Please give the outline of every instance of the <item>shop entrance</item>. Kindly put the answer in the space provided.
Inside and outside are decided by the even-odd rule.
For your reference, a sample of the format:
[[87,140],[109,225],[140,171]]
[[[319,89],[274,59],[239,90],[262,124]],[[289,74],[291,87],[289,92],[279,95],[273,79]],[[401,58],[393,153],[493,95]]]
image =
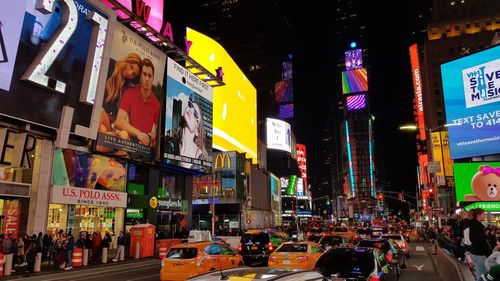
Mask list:
[[164,235],[164,238],[175,238],[179,237],[181,230],[179,224],[182,219],[182,217],[179,211],[175,211],[157,210],[157,228],[159,235]]

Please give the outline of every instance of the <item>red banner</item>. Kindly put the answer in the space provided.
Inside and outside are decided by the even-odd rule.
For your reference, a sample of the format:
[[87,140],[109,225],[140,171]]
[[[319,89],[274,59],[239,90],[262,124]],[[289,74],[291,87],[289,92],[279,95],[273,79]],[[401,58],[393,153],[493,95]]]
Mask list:
[[21,209],[21,204],[19,200],[4,200],[4,222],[5,238],[10,232],[14,238],[18,237],[20,221]]

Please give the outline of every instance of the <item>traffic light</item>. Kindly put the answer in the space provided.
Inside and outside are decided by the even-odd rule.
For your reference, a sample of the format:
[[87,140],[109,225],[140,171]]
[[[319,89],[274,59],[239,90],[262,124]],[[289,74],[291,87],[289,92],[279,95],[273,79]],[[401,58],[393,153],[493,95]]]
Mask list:
[[331,204],[330,200],[327,200],[326,203],[326,205],[330,205]]

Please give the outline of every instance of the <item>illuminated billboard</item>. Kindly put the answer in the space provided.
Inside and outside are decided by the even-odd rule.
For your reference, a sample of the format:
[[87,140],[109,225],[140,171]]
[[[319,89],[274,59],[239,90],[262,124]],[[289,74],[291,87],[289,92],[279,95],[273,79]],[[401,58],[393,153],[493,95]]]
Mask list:
[[255,88],[223,47],[214,40],[192,29],[188,28],[186,32],[187,39],[192,42],[189,55],[207,69],[215,72],[215,69],[222,67],[224,73],[223,80],[226,85],[221,87],[215,87],[213,91],[213,147],[219,150],[224,151],[236,150],[241,153],[246,153],[247,157],[251,157],[253,163],[257,163],[257,93]]
[[418,120],[416,125],[419,129],[419,134],[418,138],[423,141],[426,141],[426,136],[424,116],[423,102],[422,85],[422,80],[420,70],[420,64],[417,44],[412,44],[409,49],[413,82],[414,91],[415,99],[415,111],[416,119]]
[[351,70],[361,68],[363,67],[362,54],[362,49],[352,49],[354,50],[349,50],[345,52],[345,60],[346,70]]
[[[163,88],[166,57],[164,53],[123,25],[117,23],[116,28],[122,36],[114,36],[102,106],[102,110],[97,139],[96,151],[114,154],[118,156],[150,162],[155,159],[155,152],[158,145],[161,104],[164,96]],[[144,97],[148,106],[141,106],[137,98],[140,94]]]
[[304,187],[306,193],[308,188],[307,177],[307,159],[306,146],[302,144],[296,144],[297,152],[297,158],[296,158],[300,172],[304,182]]
[[452,61],[441,65],[441,72],[448,129],[451,158],[455,159],[486,155],[500,153],[500,73],[500,45]]
[[352,110],[358,110],[365,109],[366,107],[366,95],[364,94],[359,95],[347,96],[346,100],[347,106],[347,110],[351,111]]
[[165,114],[165,135],[164,158],[166,163],[189,169],[207,173],[210,171],[212,164],[211,154],[212,150],[212,97],[213,91],[212,87],[197,77],[172,59],[168,58],[167,63],[166,91]]
[[15,1],[2,1],[2,9],[0,9],[0,84],[0,88],[7,91],[10,89],[10,85],[17,54],[17,50],[21,33],[21,29],[23,24],[23,16],[26,6],[27,0],[19,0]]
[[267,118],[266,127],[267,125],[267,148],[270,149],[282,150],[291,153],[291,139],[292,137],[290,124],[284,121],[277,119]]
[[368,83],[367,68],[358,68],[360,69],[355,69],[342,72],[342,89],[343,94],[347,94],[361,92],[368,91]]
[[294,117],[294,104],[292,103],[288,104],[281,104],[279,107],[279,117],[285,119],[289,119]]
[[2,1],[0,15],[1,29],[0,58],[0,110],[1,114],[54,129],[59,127],[64,105],[74,109],[71,127],[72,133],[94,140],[100,111],[93,104],[98,91],[104,87],[99,78],[105,78],[108,65],[102,61],[106,59],[111,48],[111,31],[114,26],[112,17],[107,16],[115,13],[97,1],[85,0],[73,1],[69,0],[59,1],[14,1]]
[[281,80],[275,84],[275,101],[278,103],[293,102],[293,80]]
[[456,197],[457,201],[487,201],[500,201],[500,192],[497,191],[500,186],[500,162],[473,162],[471,163],[454,163],[454,169],[455,181]]

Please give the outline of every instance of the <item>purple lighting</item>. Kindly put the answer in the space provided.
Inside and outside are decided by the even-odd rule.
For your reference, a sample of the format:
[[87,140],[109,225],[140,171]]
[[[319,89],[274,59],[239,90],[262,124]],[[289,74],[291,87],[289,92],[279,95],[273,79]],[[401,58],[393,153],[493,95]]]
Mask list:
[[347,98],[347,109],[350,110],[357,110],[364,109],[366,106],[366,96],[363,94],[359,95],[349,96]]

